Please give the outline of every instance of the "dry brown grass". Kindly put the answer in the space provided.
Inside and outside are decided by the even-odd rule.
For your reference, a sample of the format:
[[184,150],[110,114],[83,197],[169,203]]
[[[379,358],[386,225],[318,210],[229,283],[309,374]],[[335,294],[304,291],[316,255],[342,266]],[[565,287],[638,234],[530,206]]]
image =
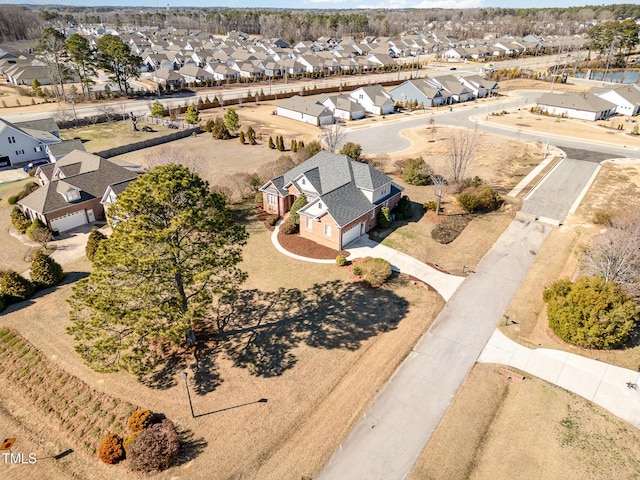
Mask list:
[[538,478],[573,479],[636,478],[639,470],[640,433],[618,418],[578,396],[538,379],[528,377],[522,382],[509,381],[498,373],[500,366],[477,364],[472,370],[431,440],[423,451],[410,477],[412,480],[423,479],[489,479]]
[[[200,358],[202,382],[195,384],[194,364],[187,365],[194,408],[198,418],[191,418],[180,371],[170,374],[163,388],[151,388],[135,381],[127,374],[99,374],[88,369],[74,352],[72,339],[64,332],[68,322],[66,301],[71,285],[65,284],[5,313],[1,322],[23,334],[49,359],[96,390],[122,400],[133,399],[141,407],[164,413],[182,428],[191,430],[203,452],[192,460],[152,478],[166,478],[185,475],[194,479],[243,478],[298,478],[302,475],[315,475],[391,373],[431,323],[443,305],[440,297],[422,286],[399,279],[377,291],[348,280],[348,270],[334,266],[302,263],[280,255],[271,247],[268,230],[250,218],[247,225],[251,233],[243,265],[250,274],[245,289],[261,305],[282,287],[285,295],[301,295],[300,305],[305,305],[304,312],[293,304],[289,314],[286,302],[265,312],[268,335],[262,338],[263,353],[278,364],[280,351],[291,362],[277,375],[253,375],[249,368],[240,368],[234,364],[234,357],[219,351]],[[83,259],[67,265],[67,269],[81,275],[90,268],[89,262]],[[113,478],[113,470],[100,466],[89,478]],[[50,479],[69,478],[63,473],[51,472]],[[42,427],[35,426],[33,436],[46,435]],[[27,416],[31,410],[26,402],[19,407]],[[261,398],[267,398],[267,403],[254,403]]]

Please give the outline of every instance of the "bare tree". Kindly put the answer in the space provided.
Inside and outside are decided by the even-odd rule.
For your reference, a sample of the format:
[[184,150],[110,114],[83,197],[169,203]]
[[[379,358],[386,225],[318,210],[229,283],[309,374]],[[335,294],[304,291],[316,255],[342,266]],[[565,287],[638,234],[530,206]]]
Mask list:
[[627,293],[635,298],[640,297],[640,212],[636,211],[635,213],[616,216],[607,231],[593,240],[590,245],[586,247],[582,256],[582,266],[585,272],[590,275],[598,275],[621,286]]
[[346,133],[345,134],[344,128],[339,124],[337,123],[330,126],[323,127],[322,132],[322,142],[326,147],[329,151],[333,152],[338,151],[344,141]]
[[436,215],[440,215],[442,197],[443,195],[443,188],[448,184],[444,176],[436,174],[433,172],[430,173],[430,178],[432,182],[435,187],[436,205],[436,212],[435,210]]
[[99,103],[96,107],[106,118],[108,122],[110,122],[114,119],[115,115],[115,108],[111,105],[103,103]]
[[468,130],[462,131],[460,130],[453,133],[448,141],[448,147],[446,163],[447,172],[453,183],[459,184],[465,179],[466,172],[475,152],[477,133]]

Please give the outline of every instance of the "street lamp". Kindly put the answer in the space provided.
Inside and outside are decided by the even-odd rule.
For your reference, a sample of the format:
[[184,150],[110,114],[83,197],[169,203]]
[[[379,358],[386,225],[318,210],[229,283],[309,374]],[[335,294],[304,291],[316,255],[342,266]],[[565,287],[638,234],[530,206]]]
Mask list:
[[187,378],[188,375],[186,371],[181,374],[184,379],[186,389],[191,412],[192,418],[195,418],[193,407],[190,395],[190,392],[188,387]]

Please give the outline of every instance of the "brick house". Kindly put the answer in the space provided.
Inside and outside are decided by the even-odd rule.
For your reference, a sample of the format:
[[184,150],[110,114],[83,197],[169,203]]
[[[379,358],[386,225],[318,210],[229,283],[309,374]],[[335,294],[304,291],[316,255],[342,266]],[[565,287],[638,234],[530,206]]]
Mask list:
[[357,162],[345,155],[322,151],[281,176],[272,179],[259,189],[263,194],[263,205],[267,212],[283,217],[290,209],[296,198],[304,193],[307,198],[307,204],[298,211],[300,218],[300,236],[336,250],[341,250],[348,244],[375,227],[377,215],[382,207],[394,208],[400,199],[402,188],[394,184],[391,178],[366,164]]
[[100,157],[92,154],[76,150],[68,154],[56,163],[39,166],[35,176],[43,186],[18,202],[27,216],[33,220],[37,217],[52,229],[56,228],[61,232],[105,218],[105,212],[101,201],[109,186],[127,184],[136,178],[137,174]]

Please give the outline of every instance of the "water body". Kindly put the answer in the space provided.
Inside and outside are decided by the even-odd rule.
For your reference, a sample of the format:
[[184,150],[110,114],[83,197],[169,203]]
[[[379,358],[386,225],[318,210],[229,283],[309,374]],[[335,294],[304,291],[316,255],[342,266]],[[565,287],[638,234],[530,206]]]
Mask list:
[[[640,71],[635,70],[633,71],[621,71],[607,72],[606,79],[603,71],[592,71],[589,80],[604,81],[618,83],[637,83],[640,79]],[[576,78],[586,78],[586,73],[577,72],[575,75]]]

